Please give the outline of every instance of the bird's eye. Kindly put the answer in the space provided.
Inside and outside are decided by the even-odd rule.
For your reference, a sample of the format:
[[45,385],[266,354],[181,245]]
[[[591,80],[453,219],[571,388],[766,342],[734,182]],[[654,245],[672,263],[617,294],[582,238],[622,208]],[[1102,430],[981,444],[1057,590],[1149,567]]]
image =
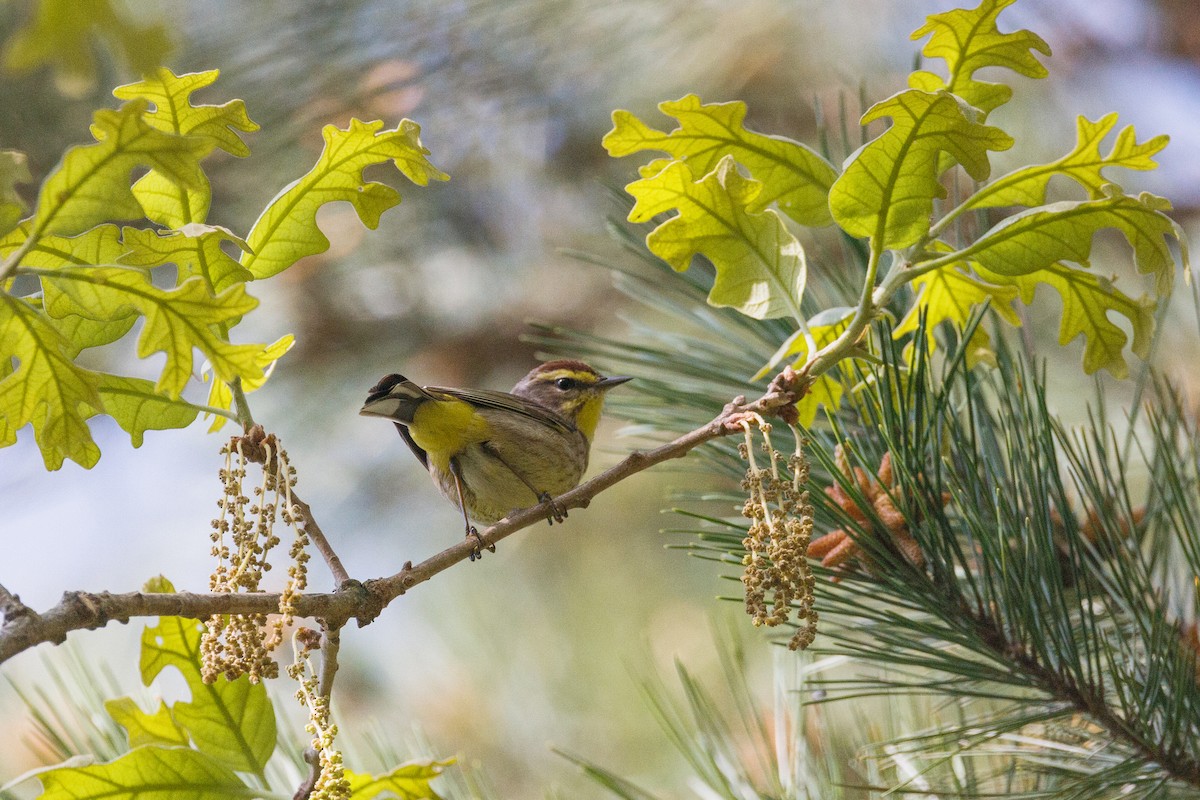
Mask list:
[[577,383],[574,379],[566,377],[555,379],[555,386],[560,390],[566,391],[576,387]]

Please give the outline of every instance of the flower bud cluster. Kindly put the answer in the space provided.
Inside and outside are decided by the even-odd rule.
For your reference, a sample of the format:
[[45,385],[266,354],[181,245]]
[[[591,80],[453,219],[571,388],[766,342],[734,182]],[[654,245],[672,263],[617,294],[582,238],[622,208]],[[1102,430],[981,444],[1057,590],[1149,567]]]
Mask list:
[[335,740],[338,730],[336,724],[331,723],[329,697],[319,691],[319,680],[311,662],[311,653],[320,647],[321,634],[311,629],[300,627],[293,636],[294,663],[287,668],[288,675],[299,684],[295,697],[309,712],[309,719],[304,729],[311,735],[310,747],[316,754],[319,773],[309,796],[310,800],[348,800],[351,795],[350,783],[345,774],[342,754],[336,747]]
[[[214,615],[207,620],[202,644],[203,680],[213,682],[221,673],[231,680],[248,673],[252,682],[278,675],[278,666],[269,655],[282,640],[283,628],[292,622],[295,596],[306,587],[307,538],[290,492],[297,478],[275,436],[268,435],[260,441],[249,442],[246,437],[234,437],[222,450],[226,463],[220,474],[224,494],[217,503],[221,513],[212,522],[212,554],[218,560],[210,579],[210,590],[219,593],[261,592],[264,574],[272,568],[267,556],[280,540],[273,527],[280,516],[295,532],[287,583],[282,595],[280,615],[272,621],[264,614],[240,615]],[[260,447],[264,453],[261,481],[247,494],[246,480],[248,459],[244,450],[249,446]]]
[[[775,626],[789,622],[794,612],[796,631],[788,645],[793,650],[806,648],[815,638],[818,614],[814,607],[815,580],[806,558],[813,528],[813,511],[806,486],[809,475],[808,463],[803,453],[799,432],[794,429],[797,448],[791,457],[786,458],[770,444],[770,424],[760,418],[743,424],[746,440],[739,447],[739,454],[749,463],[742,487],[748,494],[741,511],[752,522],[743,543],[746,551],[742,581],[745,589],[746,609],[756,626]],[[755,458],[754,427],[762,436],[761,447],[767,455],[768,465],[760,469]]]

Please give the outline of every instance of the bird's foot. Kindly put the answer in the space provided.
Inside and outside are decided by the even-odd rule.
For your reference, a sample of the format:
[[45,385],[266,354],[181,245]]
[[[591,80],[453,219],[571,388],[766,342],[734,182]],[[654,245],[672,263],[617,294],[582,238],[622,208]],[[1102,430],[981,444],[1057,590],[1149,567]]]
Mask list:
[[485,543],[478,531],[474,526],[468,526],[466,534],[466,539],[475,538],[474,546],[469,555],[469,560],[474,561],[482,558],[482,549],[486,546],[487,550],[492,553],[496,552],[496,548],[495,544]]
[[548,523],[552,525],[556,522],[560,523],[564,522],[568,515],[567,509],[547,493],[543,491],[539,496],[540,503],[546,506]]

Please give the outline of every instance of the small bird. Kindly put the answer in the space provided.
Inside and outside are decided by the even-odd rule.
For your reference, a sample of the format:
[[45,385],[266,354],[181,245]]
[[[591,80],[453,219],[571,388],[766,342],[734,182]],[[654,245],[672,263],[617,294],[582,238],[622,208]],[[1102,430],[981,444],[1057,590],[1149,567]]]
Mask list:
[[471,520],[487,525],[498,521],[514,510],[548,502],[550,523],[564,520],[567,511],[553,503],[553,498],[578,485],[588,464],[590,446],[608,389],[629,381],[630,377],[605,377],[585,363],[575,360],[556,360],[541,364],[520,380],[510,392],[419,386],[398,373],[386,376],[371,389],[360,415],[390,418],[419,461],[427,468],[440,492],[463,511],[466,535],[478,539],[470,559],[478,558],[482,541]]

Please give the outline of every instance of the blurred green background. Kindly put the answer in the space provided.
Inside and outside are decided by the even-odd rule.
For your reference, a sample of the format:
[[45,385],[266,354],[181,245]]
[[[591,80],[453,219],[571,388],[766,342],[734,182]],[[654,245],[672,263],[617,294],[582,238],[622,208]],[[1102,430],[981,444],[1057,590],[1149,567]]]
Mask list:
[[[219,67],[223,76],[200,100],[243,98],[262,131],[250,136],[251,158],[213,160],[213,222],[244,234],[265,202],[314,163],[325,124],[361,119],[417,120],[433,161],[453,179],[424,189],[398,184],[405,201],[369,233],[347,207],[326,208],[319,219],[333,246],[271,281],[250,287],[263,306],[242,328],[239,339],[269,341],[293,331],[298,342],[264,390],[250,398],[257,418],[282,438],[299,473],[299,487],[354,577],[392,573],[458,540],[461,525],[389,426],[355,415],[366,390],[382,375],[398,370],[423,383],[507,388],[534,364],[536,348],[522,340],[529,319],[620,336],[626,312],[605,271],[564,254],[579,249],[616,262],[625,257],[606,234],[606,218],[623,214],[611,191],[634,179],[634,163],[610,160],[599,145],[614,108],[627,108],[658,125],[654,104],[695,91],[706,101],[745,100],[750,128],[813,142],[821,118],[837,128],[841,107],[857,117],[861,89],[873,102],[901,88],[918,46],[907,37],[927,15],[955,4],[922,0],[782,0],[633,2],[432,0],[405,2],[144,2],[126,4],[129,19],[165,30],[171,45],[164,62],[178,73]],[[539,526],[507,540],[481,563],[453,568],[394,604],[369,629],[346,631],[334,710],[352,747],[376,732],[392,742],[427,738],[431,752],[481,764],[500,797],[603,796],[549,746],[581,754],[651,786],[683,788],[683,768],[640,699],[636,677],[681,659],[701,675],[716,673],[712,620],[730,617],[749,640],[753,674],[770,697],[769,650],[733,604],[712,599],[739,591],[715,566],[666,549],[665,494],[703,478],[664,469],[628,481],[558,528]],[[117,428],[100,419],[94,429],[104,455],[97,467],[46,474],[28,431],[0,456],[0,582],[40,610],[69,588],[128,591],[160,571],[184,589],[208,586],[208,522],[216,508],[220,441],[198,424],[182,432],[151,434],[136,452]],[[1120,176],[1130,191],[1148,189],[1174,200],[1178,218],[1194,228],[1200,182],[1200,8],[1188,0],[1022,0],[1001,17],[1001,29],[1032,28],[1051,43],[1050,80],[1017,82],[1017,97],[995,121],[1018,134],[1018,148],[997,157],[995,169],[1057,157],[1073,144],[1075,116],[1117,112],[1145,138],[1163,132],[1173,136],[1158,173]],[[46,66],[0,74],[0,147],[25,151],[39,180],[70,144],[84,142],[93,109],[114,104],[111,88],[136,76],[104,41],[89,44],[96,57],[94,78]],[[38,764],[19,700],[0,682],[0,782]],[[71,637],[133,688],[139,624]],[[1161,351],[1170,372],[1195,381],[1195,328],[1168,319]],[[611,419],[599,434],[593,473],[633,446]],[[30,23],[33,2],[0,3],[0,42]],[[39,678],[42,654],[35,651],[5,666],[4,675],[24,686]],[[100,355],[139,375],[131,347]],[[1035,309],[1026,335],[1054,340]],[[1062,358],[1077,366],[1080,348],[1073,345]],[[314,588],[330,588],[314,567]]]

